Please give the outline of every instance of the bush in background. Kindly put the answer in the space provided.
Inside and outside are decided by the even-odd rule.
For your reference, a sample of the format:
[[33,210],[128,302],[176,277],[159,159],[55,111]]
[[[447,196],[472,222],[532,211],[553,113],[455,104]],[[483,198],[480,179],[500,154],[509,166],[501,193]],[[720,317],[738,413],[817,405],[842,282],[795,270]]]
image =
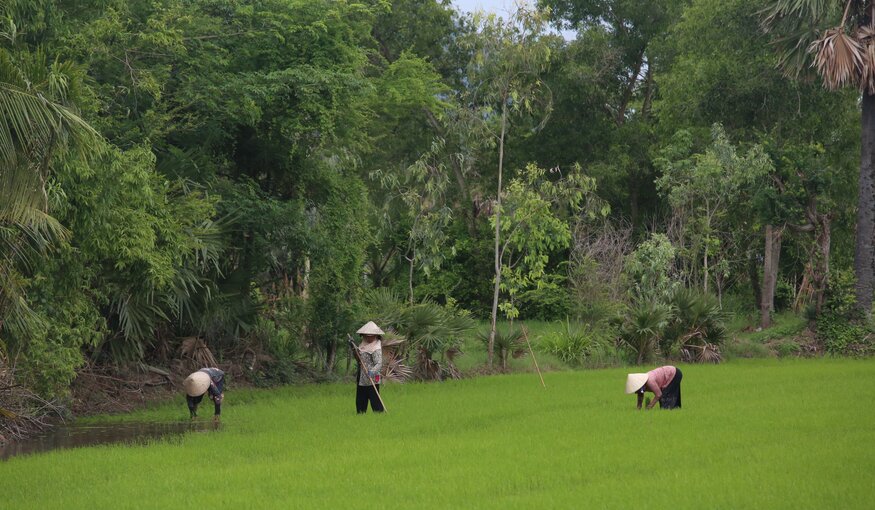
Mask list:
[[541,351],[555,356],[568,365],[579,367],[594,361],[603,361],[614,353],[610,332],[595,328],[588,324],[577,325],[566,320],[564,329],[559,333],[544,340],[541,345]]
[[871,323],[866,323],[856,310],[856,301],[854,288],[855,276],[851,270],[838,270],[831,273],[824,298],[823,313],[817,318],[816,329],[817,338],[827,352],[832,354],[861,355],[871,354],[875,349],[875,336]]

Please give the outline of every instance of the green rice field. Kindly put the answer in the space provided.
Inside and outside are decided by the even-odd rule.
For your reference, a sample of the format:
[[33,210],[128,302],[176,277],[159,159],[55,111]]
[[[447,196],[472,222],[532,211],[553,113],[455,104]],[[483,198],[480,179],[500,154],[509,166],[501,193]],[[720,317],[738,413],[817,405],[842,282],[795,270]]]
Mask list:
[[[227,391],[221,431],[199,432],[138,446],[107,446],[57,451],[0,461],[0,508],[30,509],[215,508],[712,508],[870,509],[875,505],[875,360],[824,359],[739,360],[719,365],[683,365],[682,411],[636,411],[634,396],[623,394],[626,368],[545,373],[547,388],[542,388],[536,374],[528,373],[428,384],[387,385],[383,393],[389,414],[355,416],[353,384],[289,387],[273,390]],[[182,397],[170,405],[136,413],[122,419],[186,420],[187,413]],[[205,406],[200,413],[208,421],[212,406]]]

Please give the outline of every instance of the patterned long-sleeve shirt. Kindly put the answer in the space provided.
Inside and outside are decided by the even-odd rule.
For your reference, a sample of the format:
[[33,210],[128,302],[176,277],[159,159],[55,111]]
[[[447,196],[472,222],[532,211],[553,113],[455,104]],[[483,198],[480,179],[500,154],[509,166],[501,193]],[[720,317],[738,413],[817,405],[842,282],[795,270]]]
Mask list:
[[375,384],[380,384],[381,381],[380,372],[382,368],[382,349],[377,349],[373,352],[366,352],[358,351],[364,366],[359,366],[358,386],[371,386],[371,382],[368,377],[369,373]]
[[210,376],[211,382],[208,393],[213,399],[215,409],[214,414],[218,417],[221,413],[221,406],[223,398],[225,375],[223,371],[217,368],[204,368],[199,371],[204,372]]

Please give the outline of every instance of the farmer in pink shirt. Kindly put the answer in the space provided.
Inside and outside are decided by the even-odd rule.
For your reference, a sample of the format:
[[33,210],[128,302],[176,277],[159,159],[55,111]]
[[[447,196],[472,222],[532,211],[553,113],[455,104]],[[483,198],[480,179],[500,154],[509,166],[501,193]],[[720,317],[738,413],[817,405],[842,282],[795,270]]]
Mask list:
[[654,395],[654,399],[645,407],[649,410],[659,401],[661,409],[670,409],[681,408],[681,386],[682,374],[680,369],[670,365],[660,367],[645,373],[636,373],[628,374],[626,385],[626,394],[637,393],[637,408],[641,410],[645,391],[651,391]]

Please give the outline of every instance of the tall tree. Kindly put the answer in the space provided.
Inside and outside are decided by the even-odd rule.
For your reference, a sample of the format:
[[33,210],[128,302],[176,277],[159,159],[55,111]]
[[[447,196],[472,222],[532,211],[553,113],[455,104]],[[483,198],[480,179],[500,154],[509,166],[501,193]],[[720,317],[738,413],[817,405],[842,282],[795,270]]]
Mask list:
[[497,146],[497,169],[495,199],[493,203],[494,241],[493,249],[494,275],[490,334],[488,342],[488,366],[492,368],[502,271],[502,204],[507,136],[512,122],[520,116],[536,115],[546,120],[546,115],[550,110],[550,96],[541,77],[550,59],[550,47],[541,39],[545,26],[545,19],[539,12],[520,9],[507,20],[490,16],[479,20],[479,30],[468,38],[464,43],[473,53],[466,71],[469,88],[466,93],[489,126]]
[[780,62],[788,76],[795,78],[810,64],[815,67],[826,89],[837,90],[846,86],[858,88],[862,96],[861,135],[861,157],[858,184],[858,201],[854,266],[856,278],[855,290],[858,311],[866,316],[871,316],[875,281],[875,168],[875,2],[848,0],[776,0],[763,13],[763,27],[774,34],[781,47]]

